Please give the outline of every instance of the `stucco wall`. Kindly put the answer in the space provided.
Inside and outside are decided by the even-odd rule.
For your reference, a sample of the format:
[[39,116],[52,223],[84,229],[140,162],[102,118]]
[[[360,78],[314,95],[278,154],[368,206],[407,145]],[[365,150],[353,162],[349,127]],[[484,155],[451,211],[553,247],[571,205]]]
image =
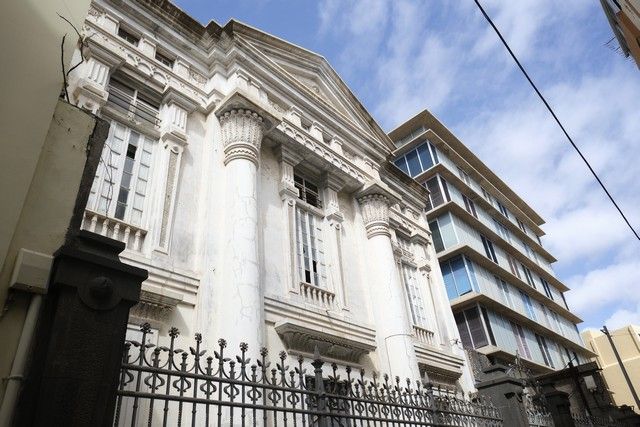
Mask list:
[[[59,100],[36,165],[34,174],[26,195],[23,208],[8,248],[5,265],[0,272],[0,284],[3,294],[7,292],[17,253],[22,248],[48,255],[52,254],[63,244],[74,210],[87,158],[87,148],[96,124],[95,117]],[[6,311],[0,318],[0,332],[3,342],[0,352],[0,377],[6,377],[11,367],[15,350],[31,295],[21,291],[12,292],[12,300],[7,300]]]
[[[89,7],[90,0],[47,0],[4,1],[0,18],[0,55],[3,59],[0,77],[0,92],[4,96],[0,106],[0,128],[2,132],[2,155],[0,159],[0,168],[2,175],[0,182],[0,198],[4,207],[0,210],[0,266],[4,262],[15,227],[18,222],[62,85],[61,58],[61,42],[64,34],[68,33],[64,47],[65,64],[68,68],[77,40],[74,30],[56,14],[60,14],[81,28]],[[4,303],[6,292],[0,289],[0,306]]]

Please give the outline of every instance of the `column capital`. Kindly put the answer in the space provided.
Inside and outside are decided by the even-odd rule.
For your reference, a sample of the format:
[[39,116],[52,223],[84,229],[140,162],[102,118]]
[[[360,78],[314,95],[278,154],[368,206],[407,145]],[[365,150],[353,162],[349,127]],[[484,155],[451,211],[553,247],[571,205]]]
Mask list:
[[386,196],[382,194],[372,193],[358,198],[358,201],[361,205],[363,218],[367,232],[367,237],[371,238],[377,235],[391,236],[389,228],[389,209],[390,199]]
[[263,126],[263,118],[257,113],[251,110],[239,108],[229,110],[219,115],[225,157],[224,161],[225,165],[231,161],[237,159],[247,159],[258,165],[260,147],[264,131]]

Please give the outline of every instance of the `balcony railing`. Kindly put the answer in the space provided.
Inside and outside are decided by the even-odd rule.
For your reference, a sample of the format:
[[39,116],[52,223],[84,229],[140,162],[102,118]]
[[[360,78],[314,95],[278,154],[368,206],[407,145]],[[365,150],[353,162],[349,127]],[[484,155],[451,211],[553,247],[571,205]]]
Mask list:
[[124,222],[117,219],[107,217],[106,215],[91,211],[86,210],[81,228],[110,238],[124,242],[127,249],[135,251],[141,251],[147,232],[143,229]]
[[331,309],[335,307],[335,294],[326,289],[321,288],[305,282],[300,282],[300,293],[304,300],[309,303],[326,309]]
[[434,346],[435,344],[435,336],[434,332],[428,330],[422,327],[413,324],[413,331],[416,338],[419,342],[429,345]]
[[109,93],[107,105],[111,106],[125,114],[132,120],[137,120],[151,124],[158,127],[160,123],[158,109],[114,86],[110,85],[108,89]]

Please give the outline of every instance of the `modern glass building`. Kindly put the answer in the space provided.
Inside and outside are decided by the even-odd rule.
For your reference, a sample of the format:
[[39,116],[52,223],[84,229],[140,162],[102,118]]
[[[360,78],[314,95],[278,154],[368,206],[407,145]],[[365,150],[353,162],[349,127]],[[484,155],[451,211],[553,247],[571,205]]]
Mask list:
[[541,242],[543,219],[428,111],[423,111],[391,132],[390,136],[396,145],[394,164],[429,190],[426,211],[444,282],[464,348],[473,349],[494,360],[512,364],[517,354],[524,364],[535,373],[565,368],[571,360],[575,365],[585,362],[592,353],[584,347],[576,326],[582,320],[570,311],[564,296],[569,289],[555,275],[551,264],[556,261]]

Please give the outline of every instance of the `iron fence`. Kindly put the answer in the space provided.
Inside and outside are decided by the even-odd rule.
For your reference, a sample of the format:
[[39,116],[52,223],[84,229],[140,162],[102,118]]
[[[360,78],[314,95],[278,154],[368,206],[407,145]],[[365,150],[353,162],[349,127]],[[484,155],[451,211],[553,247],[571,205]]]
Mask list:
[[267,358],[269,352],[263,347],[254,363],[248,356],[248,345],[240,344],[239,355],[230,358],[226,353],[226,341],[219,340],[217,350],[210,356],[202,347],[202,336],[196,333],[194,345],[185,350],[175,347],[179,331],[175,328],[170,329],[169,347],[145,343],[150,328],[147,323],[141,327],[142,341],[127,341],[121,367],[114,424],[118,426],[130,425],[253,426],[295,427],[372,426],[503,426],[499,412],[490,402],[480,398],[408,380],[402,383],[399,378],[391,379],[387,376],[367,375],[365,371],[326,362],[316,353],[311,364],[300,356],[290,366],[286,352],[281,352],[274,366]]

